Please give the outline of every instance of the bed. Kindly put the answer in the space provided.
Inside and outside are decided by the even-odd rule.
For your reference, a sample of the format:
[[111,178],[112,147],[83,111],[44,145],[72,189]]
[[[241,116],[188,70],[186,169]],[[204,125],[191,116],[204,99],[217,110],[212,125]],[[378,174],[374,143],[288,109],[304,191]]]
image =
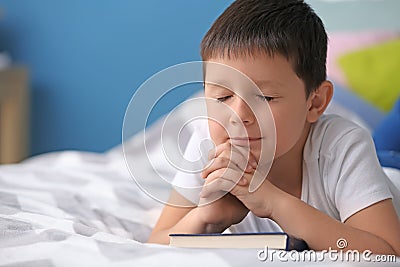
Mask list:
[[[272,266],[290,263],[302,266],[318,265],[355,266],[376,263],[363,260],[346,261],[340,258],[321,257],[314,260],[301,260],[307,257],[307,252],[287,254],[280,258],[273,258],[274,252],[268,251],[269,259],[262,261],[262,251],[253,249],[200,249],[174,248],[167,246],[145,243],[161,211],[163,205],[150,196],[132,177],[126,165],[125,157],[141,166],[136,176],[144,177],[149,187],[159,175],[173,177],[175,171],[161,158],[162,148],[159,137],[162,130],[168,135],[168,129],[163,129],[163,123],[166,117],[162,117],[143,132],[138,132],[123,144],[103,153],[95,153],[79,151],[63,151],[44,154],[30,158],[20,163],[11,165],[0,165],[0,266],[186,266]],[[336,94],[327,112],[342,115],[371,131],[377,126],[385,114],[347,90],[346,83],[332,64],[332,57],[339,55],[338,49],[329,59],[328,66],[336,87]],[[174,119],[180,121],[185,120],[184,114],[187,114],[187,106],[182,106]],[[397,178],[400,189],[400,173],[390,168],[385,168],[386,172]],[[385,265],[394,266],[400,262],[400,257],[387,259]],[[157,187],[160,195],[168,196],[170,187]],[[152,144],[147,152],[142,146],[143,137]],[[154,166],[144,159],[148,156],[154,158]],[[187,140],[192,132],[188,131],[183,139]]]

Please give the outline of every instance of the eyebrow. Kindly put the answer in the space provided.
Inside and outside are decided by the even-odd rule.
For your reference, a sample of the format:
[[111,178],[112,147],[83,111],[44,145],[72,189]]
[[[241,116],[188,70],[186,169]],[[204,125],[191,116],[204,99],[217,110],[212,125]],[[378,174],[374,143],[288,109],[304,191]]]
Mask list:
[[[268,80],[264,80],[254,81],[252,80],[257,86],[260,90],[264,89],[271,89],[280,88],[284,86],[281,82],[277,81]],[[225,86],[221,85],[223,83],[221,82],[205,82],[204,84],[209,86],[216,87],[220,89],[227,90],[231,90]]]
[[262,80],[258,81],[253,81],[257,86],[261,88],[264,87],[268,86],[277,87],[282,87],[283,85],[282,83],[278,81],[266,80]]
[[[280,88],[284,85],[282,83],[268,80],[265,80],[257,82],[252,81],[257,85],[262,94],[266,94],[271,95],[277,94],[276,88]],[[228,91],[232,92],[232,90],[222,85],[218,84],[218,82],[206,82],[203,84],[210,86],[214,88],[215,92],[223,92]]]
[[[283,84],[282,83],[278,81],[266,80],[252,80],[256,85],[260,87],[263,86],[283,86]],[[205,81],[204,83],[208,85],[218,86],[219,87],[223,87],[224,89],[224,86],[220,85],[225,83],[227,82],[221,81],[214,81],[216,82]]]
[[227,89],[227,87],[226,87],[222,85],[221,86],[222,82],[207,82],[207,81],[203,83],[206,85],[217,87],[219,87],[225,89]]

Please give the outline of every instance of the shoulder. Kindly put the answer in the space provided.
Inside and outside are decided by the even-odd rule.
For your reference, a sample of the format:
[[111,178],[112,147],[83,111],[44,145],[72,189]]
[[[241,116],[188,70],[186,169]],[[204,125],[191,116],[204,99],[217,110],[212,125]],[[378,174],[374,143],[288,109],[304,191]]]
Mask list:
[[322,115],[318,121],[312,125],[310,133],[312,139],[325,138],[330,138],[336,140],[340,140],[343,136],[360,135],[369,135],[368,131],[357,124],[340,116],[332,114]]
[[[315,188],[328,199],[327,210],[334,210],[333,214],[338,214],[338,218],[344,221],[356,212],[377,202],[391,197],[391,194],[386,183],[386,177],[380,165],[376,155],[375,147],[370,134],[367,130],[348,120],[336,115],[324,115],[311,127],[308,140],[304,149],[304,153],[305,163],[309,172],[310,186]],[[318,198],[316,202],[322,202]]]
[[360,144],[363,143],[369,146],[372,144],[372,138],[369,132],[365,129],[351,121],[337,115],[330,114],[321,116],[318,121],[311,126],[308,138],[304,148],[306,157],[318,158],[322,154],[328,155],[339,151],[343,152],[356,144]]

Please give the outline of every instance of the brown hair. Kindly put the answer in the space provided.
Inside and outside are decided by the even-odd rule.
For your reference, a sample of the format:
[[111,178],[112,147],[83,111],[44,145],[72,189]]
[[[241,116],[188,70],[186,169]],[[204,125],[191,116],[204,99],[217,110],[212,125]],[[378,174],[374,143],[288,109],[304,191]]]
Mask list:
[[307,96],[321,84],[326,78],[326,68],[327,36],[323,23],[310,6],[302,0],[238,0],[233,3],[218,17],[204,37],[201,43],[201,56],[204,61],[217,57],[224,57],[257,56],[260,52],[272,56],[278,53],[285,57],[291,63],[296,74],[304,82]]

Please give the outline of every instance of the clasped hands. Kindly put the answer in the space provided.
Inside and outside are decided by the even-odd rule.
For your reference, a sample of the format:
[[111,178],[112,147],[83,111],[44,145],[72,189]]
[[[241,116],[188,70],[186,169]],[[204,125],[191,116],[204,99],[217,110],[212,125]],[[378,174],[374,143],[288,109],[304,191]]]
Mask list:
[[[234,224],[239,222],[245,217],[249,210],[259,217],[270,217],[271,213],[271,202],[268,196],[269,192],[273,186],[266,178],[266,173],[257,189],[253,192],[250,192],[249,187],[250,184],[258,165],[256,158],[248,149],[250,148],[233,146],[229,143],[224,143],[217,146],[209,155],[210,164],[205,168],[201,174],[205,181],[204,185],[200,194],[200,203],[210,203],[203,207],[205,210],[214,209],[218,209],[229,218],[227,224]],[[215,201],[215,194],[222,197]],[[216,217],[220,217],[216,212],[212,212]],[[215,218],[209,218],[216,221],[219,220]],[[214,200],[207,201],[209,198]]]

